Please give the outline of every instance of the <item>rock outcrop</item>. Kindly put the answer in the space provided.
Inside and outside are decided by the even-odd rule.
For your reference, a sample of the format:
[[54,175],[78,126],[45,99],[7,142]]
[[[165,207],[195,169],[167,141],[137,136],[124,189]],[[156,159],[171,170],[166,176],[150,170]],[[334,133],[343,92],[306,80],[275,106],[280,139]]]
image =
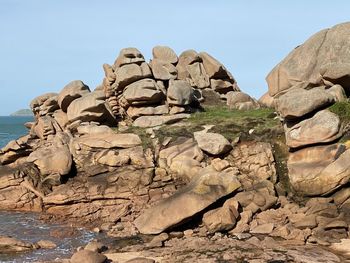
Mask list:
[[178,57],[174,51],[170,48],[165,46],[155,46],[152,51],[153,57],[151,61],[147,64],[142,54],[135,48],[128,48],[121,50],[119,55],[113,65],[104,64],[105,77],[103,81],[103,89],[107,98],[107,101],[115,116],[120,119],[130,119],[139,122],[137,117],[144,116],[164,115],[166,117],[183,113],[189,113],[197,109],[205,91],[210,90],[219,94],[225,94],[230,91],[240,91],[235,80],[223,65],[218,61],[205,52],[198,53],[192,50],[185,51]]
[[266,78],[269,86],[269,95],[273,98],[275,108],[284,121],[286,144],[291,149],[288,159],[288,174],[290,186],[300,196],[322,196],[346,189],[350,174],[348,156],[348,143],[341,139],[348,130],[348,122],[340,111],[335,111],[330,106],[336,103],[335,108],[342,102],[346,108],[347,102],[347,96],[350,86],[348,64],[349,56],[348,52],[350,35],[350,23],[344,23],[321,31],[315,34],[303,44],[294,49],[289,55],[274,68]]
[[142,214],[134,222],[139,231],[144,234],[157,234],[171,227],[175,226],[185,220],[200,212],[219,199],[235,191],[240,187],[240,183],[236,177],[236,172],[221,172],[202,170],[197,176],[193,178],[190,184],[183,188],[175,194],[167,199],[163,200],[155,206],[147,210]]
[[347,91],[350,86],[349,59],[348,44],[350,40],[350,22],[339,24],[329,29],[325,29],[315,34],[304,43],[296,48],[270,72],[266,79],[269,86],[269,95],[275,96],[288,90],[293,87],[303,87],[328,86],[340,85]]
[[[137,234],[159,234],[146,247],[154,249],[176,242],[174,238],[183,237],[183,245],[192,237],[201,238],[233,237],[260,244],[259,236],[264,235],[264,241],[274,247],[276,243],[272,238],[279,238],[283,244],[296,244],[315,243],[326,245],[348,239],[349,222],[344,209],[350,206],[350,156],[349,143],[338,141],[348,130],[343,116],[336,115],[329,106],[338,102],[346,103],[347,79],[344,64],[335,64],[315,74],[317,63],[327,64],[325,59],[307,58],[304,63],[316,63],[315,67],[300,65],[301,69],[294,69],[300,63],[292,57],[312,51],[311,56],[318,55],[329,40],[327,36],[317,52],[307,43],[279,65],[268,77],[271,90],[259,102],[239,90],[236,81],[223,65],[207,53],[188,50],[178,56],[170,47],[156,46],[153,50],[153,59],[148,63],[137,48],[122,49],[113,65],[103,64],[105,77],[101,86],[92,91],[81,81],[72,81],[58,93],[48,93],[34,99],[30,104],[36,120],[28,126],[30,130],[28,135],[11,142],[0,151],[0,208],[44,212],[48,217],[106,231],[113,236],[133,236]],[[191,118],[191,113],[205,109],[205,100],[223,97],[228,107],[235,110],[258,110],[262,106],[275,107],[279,115],[278,119],[271,109],[262,109],[268,121],[245,112],[237,122],[233,120],[224,126],[214,118],[207,124]],[[87,261],[104,262],[106,258],[99,249],[86,248],[72,255],[71,262]],[[293,194],[310,198],[301,204],[290,200]],[[344,24],[328,31],[340,32],[349,25]],[[281,137],[283,131],[279,119],[283,120],[286,142]],[[345,44],[339,35],[335,40],[338,44]],[[273,121],[278,127],[264,125]],[[338,262],[331,255],[331,262]],[[303,74],[299,79],[297,73]]]

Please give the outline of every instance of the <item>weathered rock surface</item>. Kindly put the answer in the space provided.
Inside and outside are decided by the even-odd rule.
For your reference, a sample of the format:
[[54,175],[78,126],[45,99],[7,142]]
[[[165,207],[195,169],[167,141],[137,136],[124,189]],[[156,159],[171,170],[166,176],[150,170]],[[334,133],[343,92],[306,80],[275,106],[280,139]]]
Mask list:
[[315,86],[326,85],[331,86],[335,84],[341,84],[346,90],[350,85],[349,62],[349,51],[348,53],[350,34],[350,23],[343,23],[335,26],[329,29],[324,29],[310,37],[306,42],[296,48],[270,72],[266,79],[269,86],[269,93],[272,97],[283,91],[287,90],[296,85],[305,84]]
[[158,59],[165,62],[173,64],[175,64],[178,62],[178,58],[176,54],[170,47],[164,46],[155,46],[152,50],[152,52],[154,59]]
[[150,104],[160,102],[164,96],[164,94],[160,89],[154,80],[150,79],[144,79],[133,83],[127,86],[124,91],[123,96],[131,105]]
[[134,121],[133,126],[146,128],[147,127],[154,127],[159,126],[165,124],[171,124],[190,117],[190,114],[182,113],[180,114],[171,115],[157,116],[142,116],[138,118]]
[[[199,92],[206,89],[217,95],[220,101],[220,94],[225,94],[230,91],[239,91],[236,81],[220,62],[205,52],[199,53],[193,50],[189,50],[182,53],[178,58],[174,51],[170,48],[165,46],[156,46],[153,50],[153,59],[147,64],[144,59],[143,55],[135,48],[128,48],[121,50],[120,54],[113,65],[104,64],[103,67],[105,74],[101,88],[104,92],[106,97],[106,101],[114,116],[118,119],[129,119],[126,121],[132,121],[137,117],[145,115],[150,116],[173,114],[180,114],[186,112],[192,112],[200,106],[199,102],[205,101],[205,96],[201,96],[206,93],[210,97],[211,92]],[[168,112],[156,110],[152,110],[151,107],[156,108],[167,104],[169,108]],[[207,74],[205,66],[209,72]]]
[[178,138],[174,143],[163,149],[159,153],[159,165],[163,168],[168,168],[172,172],[176,173],[180,177],[190,180],[197,175],[202,168],[200,163],[203,159],[204,155],[202,151],[198,146],[196,142],[192,139],[188,139]]
[[145,61],[144,57],[138,49],[131,47],[129,48],[125,48],[120,51],[119,55],[116,60],[114,64],[114,67],[117,68],[123,65],[133,63],[140,64]]
[[273,108],[275,107],[274,103],[274,98],[272,96],[271,97],[267,91],[266,93],[262,95],[258,101],[261,105],[269,108]]
[[30,104],[30,107],[35,116],[43,116],[55,111],[55,110],[59,109],[59,106],[57,100],[57,93],[47,93],[39,96],[33,99]]
[[178,73],[178,78],[182,80],[186,80],[185,79],[190,77],[190,75],[187,68],[190,64],[192,64],[196,62],[200,62],[202,60],[201,59],[198,54],[195,50],[186,50],[180,54],[178,62],[176,66]]
[[205,132],[199,131],[201,132],[196,132],[194,133],[194,137],[198,144],[199,148],[200,148],[204,151],[212,155],[221,155],[226,153],[232,149],[232,146],[228,140],[223,136],[221,134],[209,132]]
[[70,149],[75,163],[78,169],[83,171],[87,174],[91,176],[109,171],[113,171],[117,167],[125,166],[131,164],[141,167],[147,168],[153,166],[152,160],[148,160],[144,155],[142,147],[138,147],[141,143],[139,136],[132,134],[118,134],[110,131],[103,133],[90,133],[73,139],[70,145]]
[[38,168],[41,174],[44,178],[50,176],[58,175],[58,182],[54,182],[59,184],[60,177],[66,175],[70,172],[72,164],[72,157],[69,148],[68,144],[69,140],[65,134],[62,133],[55,137],[52,145],[44,147],[37,149],[31,153],[27,159],[27,162],[33,162]]
[[176,67],[172,64],[167,62],[160,59],[153,59],[150,63],[150,64],[154,78],[158,80],[165,80],[176,79],[177,77],[177,72]]
[[9,253],[24,252],[26,251],[35,249],[34,245],[30,243],[24,242],[20,240],[10,237],[4,236],[0,236],[0,253]]
[[242,92],[236,91],[231,91],[226,94],[227,102],[228,107],[233,109],[244,110],[248,110],[261,108],[258,102],[254,99],[249,96],[249,95]]
[[0,163],[4,165],[9,164],[14,162],[22,157],[28,156],[31,152],[31,147],[28,143],[30,136],[28,135],[24,136],[19,138],[20,139],[10,141],[7,145],[0,150]]
[[[180,223],[184,220],[198,213],[219,199],[235,191],[240,187],[240,183],[232,173],[228,172],[223,172],[219,173],[215,171],[203,170],[186,186],[170,197],[161,201],[156,205],[143,212],[134,222],[135,225],[142,234],[157,234]],[[188,204],[185,206],[182,204]]]
[[122,90],[128,85],[138,80],[151,77],[152,75],[151,71],[147,63],[144,62],[140,64],[142,65],[134,64],[127,64],[120,67],[116,69],[115,74],[115,86],[116,84],[118,90]]
[[68,106],[67,113],[68,120],[71,122],[78,120],[83,121],[96,121],[101,123],[105,123],[105,122],[109,123],[113,125],[115,121],[112,113],[108,107],[105,100],[105,95],[100,91],[96,91],[89,93],[80,98],[76,99]]
[[343,144],[335,144],[333,145],[309,147],[292,153],[291,152],[288,161],[289,179],[292,186],[297,193],[308,196],[324,195],[332,192],[349,181],[350,177],[350,152]]
[[334,243],[329,247],[332,249],[345,254],[348,258],[350,255],[350,239],[342,239],[340,243]]
[[314,88],[310,90],[306,90],[299,88],[293,88],[286,93],[275,100],[276,109],[281,116],[287,119],[292,119],[299,118],[318,109],[322,108],[331,104],[334,102],[334,98],[331,94],[327,92],[322,88]]
[[193,91],[192,87],[188,84],[188,82],[181,80],[171,80],[169,83],[169,87],[167,91],[167,101],[169,105],[182,106],[188,105],[192,102],[194,98]]
[[205,69],[206,74],[210,77],[209,78],[219,79],[223,78],[224,79],[232,77],[230,75],[224,66],[217,60],[206,52],[200,52],[199,55],[203,62],[203,65]]
[[169,114],[169,106],[167,105],[162,105],[158,106],[154,106],[156,107],[151,106],[141,107],[134,107],[132,106],[128,108],[127,112],[128,116],[134,119],[135,119],[141,116],[163,115],[165,115]]
[[277,178],[277,174],[275,164],[275,160],[271,144],[264,142],[258,142],[252,143],[246,142],[248,143],[241,143],[235,146],[231,152],[227,159],[231,165],[238,168],[241,174],[243,174],[256,181],[269,179],[274,182]]
[[54,135],[58,132],[62,131],[62,129],[61,127],[55,119],[50,116],[43,116],[38,118],[36,123],[32,126],[32,131],[36,136],[42,140],[48,139],[47,138],[48,136],[53,135]]
[[85,85],[82,81],[78,80],[76,80],[67,84],[61,91],[58,95],[57,99],[59,107],[65,112],[67,112],[67,109],[71,102],[76,99],[83,96],[88,93],[90,92],[90,91],[89,87]]
[[295,125],[289,123],[285,124],[286,136],[286,143],[289,147],[294,148],[318,143],[322,143],[331,142],[337,139],[343,135],[342,126],[339,117],[335,114],[327,110],[323,110],[316,113],[315,115],[308,119],[303,120]]
[[107,258],[106,256],[89,250],[81,250],[73,254],[73,255],[70,260],[71,263],[83,263],[81,262],[90,263],[102,263],[106,262]]
[[214,233],[214,232],[225,231],[231,230],[235,225],[236,221],[239,217],[239,213],[238,211],[239,205],[237,201],[233,199],[228,199],[223,205],[222,207],[212,210],[209,211],[204,214],[202,219],[203,223],[209,232]]
[[338,84],[332,86],[329,88],[325,90],[332,95],[333,95],[335,101],[338,102],[343,102],[347,100],[347,97],[345,92],[342,86]]

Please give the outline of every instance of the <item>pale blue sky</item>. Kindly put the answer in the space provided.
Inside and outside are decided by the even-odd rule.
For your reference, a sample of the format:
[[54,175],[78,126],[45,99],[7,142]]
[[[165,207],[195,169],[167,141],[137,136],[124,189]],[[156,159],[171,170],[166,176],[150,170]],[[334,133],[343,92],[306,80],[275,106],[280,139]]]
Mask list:
[[31,98],[46,92],[57,92],[70,80],[81,79],[93,89],[103,80],[102,63],[113,63],[121,48],[132,46],[138,48],[145,56],[147,60],[151,58],[152,47],[156,45],[167,45],[173,48],[178,54],[187,49],[194,49],[198,51],[206,51],[218,59],[232,72],[242,90],[258,98],[268,89],[264,77],[292,49],[303,42],[312,34],[324,28],[350,20],[350,1],[344,0],[325,1],[307,0],[280,1],[276,0],[181,0],[173,1],[159,0],[155,1],[131,0],[123,1],[99,0],[0,0],[0,115],[6,115],[20,108],[27,108]]

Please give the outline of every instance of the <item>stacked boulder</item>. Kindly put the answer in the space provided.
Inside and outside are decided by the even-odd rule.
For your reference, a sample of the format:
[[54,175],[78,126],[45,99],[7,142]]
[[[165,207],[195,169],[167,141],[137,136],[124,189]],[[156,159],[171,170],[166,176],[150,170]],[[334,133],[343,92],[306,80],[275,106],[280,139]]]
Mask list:
[[[103,92],[99,91],[90,92],[89,87],[79,80],[71,82],[63,88],[60,93],[48,93],[33,99],[30,105],[35,117],[35,122],[26,124],[30,129],[29,135],[24,136],[17,140],[9,142],[0,152],[0,164],[7,165],[15,170],[7,170],[9,180],[16,174],[12,184],[6,186],[3,190],[5,196],[10,195],[15,195],[22,192],[22,196],[31,199],[31,194],[24,195],[23,192],[34,192],[34,195],[42,197],[45,192],[53,186],[58,185],[69,175],[73,166],[73,157],[70,145],[74,135],[79,136],[77,129],[81,124],[88,123],[100,124],[107,123],[112,126],[116,124],[115,118],[109,109]],[[26,199],[23,203],[23,207],[30,206],[32,202]],[[21,205],[9,204],[8,207],[14,207],[21,208]],[[17,184],[22,185],[22,190],[18,190]]]
[[[304,196],[317,196],[330,195],[350,181],[350,151],[346,145],[338,142],[345,132],[344,125],[337,114],[333,113],[328,107],[337,102],[347,103],[347,95],[350,89],[350,56],[348,51],[350,40],[350,23],[344,23],[318,32],[304,43],[295,49],[268,74],[267,79],[269,87],[269,94],[277,111],[284,120],[286,143],[291,149],[288,161],[289,178],[292,188],[298,193]],[[265,94],[265,99],[269,97]]]
[[[187,117],[182,113],[190,113],[199,107],[199,102],[203,100],[203,95],[206,92],[214,92],[220,100],[219,94],[225,94],[232,91],[238,92],[239,89],[235,80],[222,64],[205,52],[198,53],[193,50],[189,50],[184,52],[178,57],[174,51],[170,48],[165,46],[157,46],[152,49],[153,57],[149,64],[145,60],[143,55],[135,48],[126,48],[121,50],[119,55],[113,65],[104,64],[105,77],[103,81],[103,89],[114,115],[120,119],[126,119],[135,120],[136,126],[147,126],[147,124],[162,123],[179,118]],[[178,117],[169,118],[168,115],[183,114]]]

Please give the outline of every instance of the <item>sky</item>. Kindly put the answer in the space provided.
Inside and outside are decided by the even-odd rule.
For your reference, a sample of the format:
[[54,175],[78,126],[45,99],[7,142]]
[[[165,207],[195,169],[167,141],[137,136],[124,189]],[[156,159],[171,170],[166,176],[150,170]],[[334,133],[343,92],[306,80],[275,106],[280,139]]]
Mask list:
[[289,52],[319,30],[350,20],[350,0],[283,0],[178,0],[174,1],[158,0],[123,0],[0,0],[0,115],[7,115],[19,109],[26,108],[34,97],[49,92],[58,92],[70,81],[80,79],[92,89],[101,83],[104,76],[102,67],[103,63],[112,64],[122,48],[135,47],[141,51],[147,60],[151,59],[152,48],[157,45],[168,45],[178,54],[187,49],[207,52],[223,63],[236,79],[241,90],[257,98],[267,91],[266,76]]

